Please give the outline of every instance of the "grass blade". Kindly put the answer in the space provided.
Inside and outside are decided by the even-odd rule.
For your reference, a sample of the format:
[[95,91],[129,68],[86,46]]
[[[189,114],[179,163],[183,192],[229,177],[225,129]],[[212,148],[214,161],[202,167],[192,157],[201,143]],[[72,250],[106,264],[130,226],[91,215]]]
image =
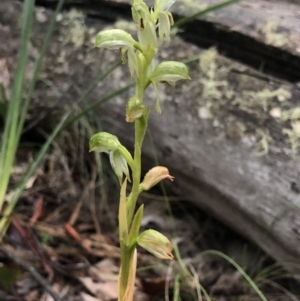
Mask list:
[[218,10],[230,5],[243,1],[244,0],[228,0],[211,6],[192,15],[181,19],[174,24],[174,27],[179,27],[207,14],[214,11]]
[[70,114],[68,111],[62,118],[61,120],[47,140],[36,156],[35,160],[31,164],[26,173],[22,178],[14,195],[4,212],[4,217],[0,221],[0,242],[3,237],[6,231],[9,224],[9,218],[11,215],[18,200],[21,196],[29,179],[37,168],[44,157],[49,147],[63,126]]
[[48,27],[42,47],[38,58],[35,64],[33,75],[29,85],[27,96],[24,103],[20,117],[20,121],[18,127],[17,134],[19,140],[21,134],[28,109],[34,90],[36,82],[42,66],[42,62],[43,60],[49,45],[50,39],[51,39],[56,22],[57,16],[58,14],[61,10],[65,1],[66,0],[60,0],[57,5],[56,9],[51,19],[51,21]]
[[263,301],[268,301],[261,291],[254,282],[243,269],[242,267],[238,265],[235,261],[225,254],[219,251],[213,250],[206,250],[208,251],[201,252],[200,255],[201,256],[208,254],[215,255],[220,257],[224,259],[230,263],[231,265],[235,267],[238,272],[242,275],[249,284],[255,291]]
[[[193,279],[193,276],[187,268],[184,263],[181,257],[177,244],[175,242],[174,247],[175,256],[181,269],[183,273],[183,279],[185,279],[187,277],[191,279]],[[197,289],[201,289],[200,290],[204,296],[206,301],[211,301],[211,299],[204,287],[198,282],[199,283],[194,283],[198,286]]]
[[67,121],[64,127],[65,128],[80,118],[88,113],[92,110],[97,106],[106,102],[116,96],[128,90],[135,85],[133,84],[135,83],[131,83],[105,96],[99,100],[93,103],[84,109],[78,114],[73,117],[69,120]]
[[12,94],[8,109],[7,115],[5,121],[4,133],[1,140],[0,163],[0,176],[1,180],[0,185],[0,209],[2,208],[9,180],[11,168],[12,168],[18,143],[17,135],[17,131],[19,119],[19,110],[22,99],[22,91],[28,55],[28,47],[30,39],[35,1],[33,0],[25,0],[23,10],[23,19],[21,35],[21,43],[18,61],[12,89]]

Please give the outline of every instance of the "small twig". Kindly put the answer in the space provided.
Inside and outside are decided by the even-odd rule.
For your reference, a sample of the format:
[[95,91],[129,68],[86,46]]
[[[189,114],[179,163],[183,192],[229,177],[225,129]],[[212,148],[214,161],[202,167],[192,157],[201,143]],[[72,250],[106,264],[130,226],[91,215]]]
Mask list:
[[54,291],[46,280],[38,273],[34,267],[30,265],[22,259],[14,254],[10,251],[5,248],[0,246],[0,252],[4,254],[10,259],[18,264],[24,269],[29,272],[38,283],[51,295],[54,300],[55,301],[62,301],[62,298]]

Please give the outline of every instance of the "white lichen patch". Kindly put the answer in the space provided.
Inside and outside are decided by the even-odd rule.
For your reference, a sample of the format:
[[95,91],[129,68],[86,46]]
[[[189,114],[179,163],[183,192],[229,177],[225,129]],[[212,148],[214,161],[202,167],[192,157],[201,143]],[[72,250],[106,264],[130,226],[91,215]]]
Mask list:
[[299,139],[300,137],[300,121],[294,121],[296,122],[292,122],[292,128],[295,134]]
[[44,23],[48,20],[46,12],[46,9],[43,7],[36,7],[35,12],[35,16],[36,20],[40,23]]
[[238,141],[251,148],[255,149],[255,155],[260,156],[270,154],[270,152],[278,153],[279,150],[284,152],[289,148],[289,153],[298,151],[300,140],[300,108],[287,109],[293,107],[291,88],[286,84],[279,86],[273,82],[263,82],[252,76],[249,77],[248,70],[241,69],[240,65],[232,62],[218,54],[217,48],[211,48],[206,51],[201,52],[199,56],[199,65],[198,80],[193,76],[194,82],[192,88],[196,90],[199,97],[197,103],[197,108],[193,107],[194,111],[200,119],[204,120],[217,130],[224,131],[226,137],[234,142]]
[[278,119],[279,117],[280,119],[282,115],[282,111],[280,107],[276,107],[272,108],[269,112],[269,113],[272,117]]
[[292,97],[292,96],[291,92],[281,87],[282,88],[277,89],[276,94],[277,99],[281,102],[288,100]]
[[293,153],[296,154],[300,144],[300,121],[292,121],[291,124],[291,129],[284,128],[282,132],[288,136],[288,140],[291,146]]
[[235,95],[235,91],[231,88],[230,87],[225,91],[225,95],[227,99],[234,99]]
[[203,86],[202,96],[208,103],[214,99],[220,99],[222,96],[222,92],[219,88],[227,85],[227,82],[225,81],[218,81],[213,78],[204,78],[200,80],[200,82]]
[[204,107],[199,107],[198,110],[198,115],[200,118],[205,120],[206,119],[211,119],[213,118],[212,114],[208,108]]
[[282,112],[282,120],[285,121],[289,120],[294,121],[299,120],[300,118],[300,107],[296,107],[298,108],[289,109],[291,110],[286,110]]
[[62,40],[64,44],[72,43],[74,45],[75,49],[77,49],[83,45],[85,41],[85,35],[86,29],[84,24],[85,20],[85,15],[81,12],[75,9],[73,9],[66,13],[65,13],[61,19],[61,24],[63,25],[62,30]]
[[224,67],[218,65],[216,59],[217,61],[218,54],[217,49],[213,47],[203,52],[199,56],[200,80],[202,88],[202,92],[201,99],[205,100],[206,104],[206,107],[212,107],[214,100],[218,100],[222,97],[224,88],[228,85],[227,81],[223,79],[229,70]]
[[257,144],[258,149],[258,153],[255,155],[260,156],[267,155],[269,152],[269,142],[273,141],[268,131],[264,131],[260,129],[256,129],[258,130],[256,131],[260,138]]
[[207,50],[202,52],[199,56],[199,64],[200,70],[202,74],[205,74],[211,71],[212,70],[216,70],[217,68],[216,60],[218,55],[217,49],[214,47],[212,47]]
[[239,104],[242,109],[245,109],[253,107],[258,106],[262,107],[265,112],[267,111],[270,100],[277,98],[277,100],[281,101],[286,100],[291,98],[291,93],[287,90],[282,87],[275,90],[273,90],[266,88],[260,91],[245,91],[242,93],[242,97],[235,100],[236,103]]
[[284,111],[281,117],[283,121],[285,121],[289,120],[291,128],[284,128],[282,132],[288,136],[288,140],[294,154],[296,153],[299,147],[300,141],[300,106],[296,108]]
[[278,32],[277,26],[275,22],[273,21],[269,21],[262,30],[263,33],[265,37],[266,43],[272,45],[276,47],[282,47],[287,44],[288,40],[288,38],[285,34],[281,33]]
[[[10,84],[11,79],[10,74],[8,67],[7,60],[6,58],[0,58],[0,83],[4,89],[8,89],[8,88]],[[0,97],[1,99],[1,94]],[[5,96],[4,99],[6,98]]]

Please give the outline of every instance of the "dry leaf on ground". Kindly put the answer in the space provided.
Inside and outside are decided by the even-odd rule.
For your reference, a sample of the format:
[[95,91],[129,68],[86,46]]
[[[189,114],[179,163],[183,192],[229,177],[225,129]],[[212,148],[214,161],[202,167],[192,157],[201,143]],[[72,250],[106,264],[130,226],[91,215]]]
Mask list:
[[79,279],[81,282],[88,290],[90,292],[98,298],[102,300],[106,300],[117,299],[118,297],[118,292],[117,294],[118,289],[118,285],[117,281],[100,282],[96,282],[90,277],[80,277]]

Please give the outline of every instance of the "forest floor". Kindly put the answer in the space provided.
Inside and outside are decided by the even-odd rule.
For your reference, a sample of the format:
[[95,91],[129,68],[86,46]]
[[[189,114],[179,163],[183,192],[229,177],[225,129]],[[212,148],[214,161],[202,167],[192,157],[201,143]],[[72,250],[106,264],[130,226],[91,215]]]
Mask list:
[[[52,301],[51,293],[56,292],[58,300],[107,301],[117,299],[117,281],[119,262],[118,235],[117,231],[118,183],[112,173],[103,171],[109,170],[105,158],[100,163],[100,173],[93,156],[89,154],[79,141],[73,134],[65,132],[57,141],[57,145],[45,160],[43,165],[32,178],[13,215],[11,224],[0,250],[0,281],[2,290],[0,300],[22,300],[26,301],[43,300]],[[145,203],[145,212],[142,227],[157,229],[169,237],[173,241],[175,260],[171,262],[158,260],[139,248],[135,300],[206,300],[199,291],[204,288],[212,300],[261,300],[253,288],[236,267],[237,264],[248,274],[253,282],[262,292],[267,300],[299,300],[296,295],[300,293],[296,277],[288,272],[288,265],[282,266],[274,261],[261,250],[191,204],[185,201],[183,196],[166,196],[158,189],[148,194],[143,194],[139,201]],[[17,181],[19,175],[29,163],[32,153],[28,148],[29,141],[23,141],[17,165],[12,176],[13,181]],[[68,147],[63,150],[61,141],[67,137],[75,148]],[[86,173],[92,174],[92,180],[84,180],[89,178]]]

